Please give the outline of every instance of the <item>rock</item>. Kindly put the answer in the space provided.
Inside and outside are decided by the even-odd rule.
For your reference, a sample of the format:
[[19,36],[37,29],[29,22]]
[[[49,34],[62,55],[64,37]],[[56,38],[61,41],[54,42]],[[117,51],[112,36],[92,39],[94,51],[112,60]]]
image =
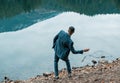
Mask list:
[[103,64],[107,64],[109,62],[106,60],[99,60],[98,63]]
[[101,56],[101,58],[105,58],[105,56]]
[[7,83],[9,83],[13,81],[11,80],[7,77],[5,75],[4,80],[4,82]]
[[12,81],[12,83],[24,83],[22,81],[16,80],[17,81]]
[[92,62],[94,65],[98,63],[97,62],[96,60],[92,60]]
[[76,69],[80,67],[72,67],[72,69]]
[[43,73],[43,76],[46,77],[50,76],[52,74],[45,72],[47,73]]
[[116,60],[120,60],[120,58],[116,58]]
[[41,75],[37,75],[36,77],[41,77]]
[[4,80],[9,81],[10,79],[9,78],[5,76],[4,79]]

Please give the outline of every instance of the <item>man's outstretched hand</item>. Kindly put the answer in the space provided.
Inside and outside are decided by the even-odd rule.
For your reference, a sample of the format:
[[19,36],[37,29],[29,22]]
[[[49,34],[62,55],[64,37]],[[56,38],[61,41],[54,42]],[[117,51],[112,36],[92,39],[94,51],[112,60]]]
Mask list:
[[82,51],[84,52],[88,52],[90,49],[87,48]]

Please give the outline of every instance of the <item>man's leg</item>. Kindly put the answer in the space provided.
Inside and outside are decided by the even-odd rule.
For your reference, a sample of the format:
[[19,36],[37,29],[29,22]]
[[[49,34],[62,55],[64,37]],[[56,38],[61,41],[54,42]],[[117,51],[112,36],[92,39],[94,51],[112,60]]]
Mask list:
[[59,79],[57,78],[59,78],[58,75],[58,64],[59,58],[55,53],[54,60],[54,66],[55,78]]
[[69,77],[71,77],[71,73],[71,68],[69,59],[68,59],[66,60],[65,60],[67,68],[68,74],[69,75],[70,75]]

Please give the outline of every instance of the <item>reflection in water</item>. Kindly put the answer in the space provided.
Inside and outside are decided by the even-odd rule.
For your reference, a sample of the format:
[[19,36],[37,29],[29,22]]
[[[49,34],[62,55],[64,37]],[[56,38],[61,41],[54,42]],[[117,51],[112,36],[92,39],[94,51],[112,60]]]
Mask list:
[[39,7],[41,4],[41,0],[0,0],[0,18],[6,18],[14,16],[23,12],[30,12],[30,11],[35,9]]
[[118,0],[0,0],[0,32],[16,31],[27,27],[39,21],[41,21],[55,16],[59,14],[60,13],[67,11],[73,11],[78,13],[92,16],[98,14],[105,14],[120,13],[120,1]]
[[48,12],[44,12],[44,13],[37,11],[33,11],[30,13],[25,14],[27,13],[25,13],[15,16],[11,18],[0,20],[0,33],[4,32],[15,31],[20,30],[29,26],[37,22],[42,21],[49,18],[50,18],[55,16],[59,13],[54,11]]
[[[4,76],[8,76],[12,79],[26,79],[37,75],[47,71],[53,71],[53,61],[54,53],[52,49],[51,50],[53,37],[62,29],[66,31],[67,31],[68,27],[72,25],[76,27],[76,31],[72,38],[74,40],[76,49],[80,49],[88,47],[92,49],[91,50],[90,52],[83,55],[76,55],[70,54],[70,57],[72,66],[82,66],[87,64],[91,64],[91,60],[95,59],[97,58],[91,57],[87,57],[83,63],[81,61],[85,55],[89,55],[94,53],[93,57],[94,56],[100,57],[102,55],[101,54],[105,56],[110,60],[115,59],[112,57],[107,57],[110,56],[119,57],[120,51],[119,52],[120,46],[118,45],[120,41],[120,30],[119,25],[120,19],[120,15],[99,15],[92,17],[87,16],[78,14],[79,13],[74,13],[70,12],[72,13],[64,13],[57,16],[53,18],[43,21],[31,26],[26,29],[20,31],[8,33],[1,33],[0,36],[1,39],[0,44],[0,79],[1,81]],[[59,67],[61,68],[65,67],[65,66],[64,62],[61,62]],[[97,52],[96,54],[93,52]]]
[[65,9],[71,11],[78,12],[76,13],[84,14],[92,16],[98,14],[109,14],[116,13],[120,13],[120,7],[116,5],[120,4],[120,1],[118,0],[59,0],[57,1],[61,3],[64,8]]
[[24,12],[29,12],[34,10],[37,9],[41,10],[44,9],[48,11],[62,11],[60,12],[65,11],[72,11],[77,12],[81,14],[92,15],[100,14],[113,13],[120,13],[120,1],[118,0],[48,0],[50,1],[46,0],[0,0],[0,18],[5,18],[14,16]]

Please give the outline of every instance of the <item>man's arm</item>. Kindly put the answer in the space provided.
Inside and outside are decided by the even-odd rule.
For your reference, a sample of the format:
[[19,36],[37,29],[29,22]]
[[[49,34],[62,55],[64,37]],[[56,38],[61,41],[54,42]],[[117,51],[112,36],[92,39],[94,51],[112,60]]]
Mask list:
[[73,42],[72,41],[69,45],[69,48],[73,54],[83,54],[84,50],[75,50],[73,46]]
[[52,48],[56,47],[55,46],[56,41],[58,38],[58,34],[54,37],[53,42],[53,47]]

